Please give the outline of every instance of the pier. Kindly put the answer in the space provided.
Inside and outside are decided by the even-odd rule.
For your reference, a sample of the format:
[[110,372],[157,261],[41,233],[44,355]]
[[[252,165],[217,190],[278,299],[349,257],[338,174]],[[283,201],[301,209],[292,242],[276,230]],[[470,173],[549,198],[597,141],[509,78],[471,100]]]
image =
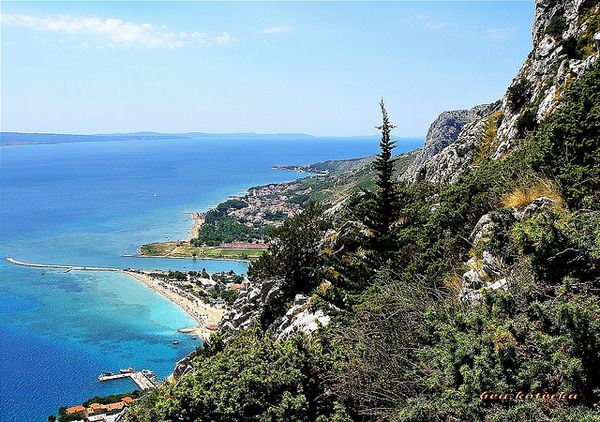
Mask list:
[[155,381],[156,377],[152,371],[145,369],[141,371],[137,371],[130,367],[129,369],[125,370],[121,370],[120,373],[114,374],[111,373],[101,374],[98,378],[99,381],[108,381],[112,380],[125,378],[129,378],[142,390],[156,387]]
[[125,272],[124,270],[116,268],[100,267],[85,267],[79,266],[59,265],[55,265],[37,264],[29,263],[18,261],[11,257],[4,258],[5,260],[10,263],[17,265],[29,267],[42,268],[47,268],[64,269],[68,272],[73,270],[90,271],[106,271],[121,272]]

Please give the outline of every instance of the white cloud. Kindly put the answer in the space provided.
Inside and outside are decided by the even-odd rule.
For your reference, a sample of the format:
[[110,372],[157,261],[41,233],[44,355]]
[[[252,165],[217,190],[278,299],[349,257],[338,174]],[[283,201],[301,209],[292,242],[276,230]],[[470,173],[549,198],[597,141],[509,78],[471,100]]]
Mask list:
[[504,40],[509,38],[513,36],[513,35],[516,31],[516,28],[491,28],[486,31],[486,38],[494,40]]
[[272,27],[266,28],[261,31],[264,34],[271,34],[287,32],[291,30],[291,26],[278,26],[276,27]]
[[168,31],[168,29],[164,24],[159,26],[147,23],[142,24],[124,21],[117,18],[102,19],[94,17],[84,17],[64,16],[49,18],[26,15],[2,15],[1,20],[3,25],[27,27],[37,30],[57,32],[63,34],[100,37],[104,41],[108,41],[108,46],[127,46],[140,45],[148,47],[167,47],[176,48],[191,45],[199,45],[210,46],[216,44],[226,44],[237,40],[225,31],[219,35],[211,36],[207,34],[196,32],[190,34],[183,32],[176,33]]
[[432,30],[438,30],[443,28],[446,26],[445,23],[439,22],[432,19],[429,15],[424,14],[420,14],[416,16],[415,17],[416,21],[423,29]]

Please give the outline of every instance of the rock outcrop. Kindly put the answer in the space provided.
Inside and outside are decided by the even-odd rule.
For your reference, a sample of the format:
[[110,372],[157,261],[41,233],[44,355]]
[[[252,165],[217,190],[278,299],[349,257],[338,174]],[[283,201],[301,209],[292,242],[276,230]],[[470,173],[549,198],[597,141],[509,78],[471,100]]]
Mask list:
[[320,325],[324,326],[328,325],[330,318],[321,309],[311,310],[309,306],[310,302],[310,297],[298,294],[295,297],[293,306],[286,313],[283,317],[276,320],[273,326],[276,339],[284,339],[296,332],[302,332],[306,334],[310,334],[317,330]]
[[[485,214],[479,220],[469,238],[474,247],[483,251],[480,258],[473,257],[464,264],[465,270],[461,278],[461,288],[458,295],[459,299],[472,303],[478,301],[481,297],[483,288],[493,290],[507,288],[510,282],[514,277],[513,270],[503,262],[503,260],[488,251],[489,241],[495,226],[494,218],[489,214]],[[547,208],[558,206],[553,199],[546,197],[536,197],[523,210],[513,207],[510,211],[511,218],[515,221],[521,221],[530,219]]]
[[[564,90],[597,61],[600,48],[600,34],[598,24],[600,9],[597,0],[535,0],[535,17],[532,30],[533,48],[502,98],[494,103],[477,107],[468,111],[442,113],[430,127],[425,146],[410,169],[403,175],[403,179],[415,182],[426,180],[433,182],[453,183],[468,166],[476,164],[478,146],[487,141],[485,155],[499,160],[516,147],[518,139],[522,137],[523,131],[540,122],[560,105]],[[493,130],[488,130],[493,123]],[[497,118],[492,120],[492,114]]]
[[224,316],[219,325],[219,329],[227,331],[242,330],[249,327],[254,319],[259,316],[268,301],[276,300],[283,295],[281,288],[283,280],[279,279],[272,279],[259,282],[249,282],[246,286],[246,290],[241,293],[230,309]]
[[423,148],[413,163],[401,177],[418,181],[424,179],[426,170],[424,166],[425,162],[437,154],[449,145],[455,142],[464,125],[473,120],[474,116],[470,110],[456,110],[442,112],[431,125],[428,130]]
[[[461,169],[473,161],[475,148],[485,131],[488,117],[498,110],[500,106],[500,100],[495,103],[477,106],[469,110],[462,110],[461,126],[452,119],[448,122],[445,117],[449,113],[458,113],[456,112],[446,112],[441,114],[432,125],[428,131],[425,146],[411,167],[403,174],[402,179],[417,182],[424,180],[436,183],[453,182],[460,173]],[[445,121],[451,125],[451,131],[446,131],[441,128]],[[452,134],[452,138],[438,138],[437,135],[446,133]]]
[[[219,330],[230,331],[242,330],[249,327],[254,319],[256,319],[269,301],[280,299],[282,280],[268,280],[263,282],[249,283],[246,292],[241,294],[234,303],[231,309],[224,317],[219,326]],[[294,299],[293,306],[282,316],[276,319],[270,327],[275,339],[284,339],[294,332],[312,333],[321,325],[326,326],[330,319],[321,309],[310,310],[310,297],[298,293]]]
[[197,354],[195,350],[194,351],[185,356],[177,362],[173,371],[171,375],[175,380],[179,380],[185,375],[194,371],[193,361]]

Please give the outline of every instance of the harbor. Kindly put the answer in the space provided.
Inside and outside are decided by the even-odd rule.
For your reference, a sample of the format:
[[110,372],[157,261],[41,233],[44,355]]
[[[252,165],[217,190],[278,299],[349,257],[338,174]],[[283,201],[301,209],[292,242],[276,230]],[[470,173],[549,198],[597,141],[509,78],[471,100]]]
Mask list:
[[98,380],[102,382],[125,378],[129,378],[142,390],[156,387],[156,375],[150,370],[146,369],[142,369],[142,371],[138,371],[131,367],[119,370],[119,373],[106,372],[98,376]]

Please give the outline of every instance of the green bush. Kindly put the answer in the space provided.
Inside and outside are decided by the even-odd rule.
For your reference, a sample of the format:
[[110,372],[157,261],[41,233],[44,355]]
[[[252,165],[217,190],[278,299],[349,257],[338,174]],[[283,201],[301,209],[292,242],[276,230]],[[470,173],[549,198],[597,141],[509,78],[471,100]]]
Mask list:
[[556,14],[551,20],[549,24],[546,29],[546,34],[549,34],[555,37],[560,37],[563,32],[567,27],[566,21],[565,17],[561,14]]
[[537,123],[536,110],[532,109],[526,109],[521,115],[516,122],[517,134],[518,137],[523,137],[526,132],[533,130],[537,127]]
[[509,106],[512,112],[517,112],[526,104],[531,88],[531,83],[526,79],[522,79],[509,87],[507,93],[507,97]]
[[284,341],[274,341],[256,325],[229,338],[227,344],[217,341],[200,353],[195,362],[196,373],[185,376],[176,387],[169,387],[164,391],[156,391],[146,395],[134,404],[128,416],[129,422],[172,421],[307,421],[329,421],[350,422],[343,405],[335,400],[328,391],[326,375],[343,359],[342,350],[326,340],[296,336]]
[[555,178],[568,204],[574,207],[579,206],[586,196],[594,195],[600,188],[600,123],[600,63],[596,63],[592,69],[578,79],[565,93],[563,106],[542,121],[537,131],[531,134],[523,149],[526,155],[525,160],[535,170]]

